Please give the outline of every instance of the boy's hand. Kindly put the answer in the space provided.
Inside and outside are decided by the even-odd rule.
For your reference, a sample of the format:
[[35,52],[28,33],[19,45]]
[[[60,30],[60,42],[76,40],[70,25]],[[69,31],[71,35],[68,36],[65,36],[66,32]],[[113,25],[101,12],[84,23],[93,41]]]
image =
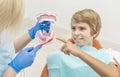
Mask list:
[[67,41],[61,38],[57,38],[57,40],[58,40],[64,43],[65,44],[61,47],[61,51],[64,52],[64,53],[69,55],[72,54],[76,56],[77,56],[77,51],[78,51],[77,47],[74,46],[73,43],[68,40]]

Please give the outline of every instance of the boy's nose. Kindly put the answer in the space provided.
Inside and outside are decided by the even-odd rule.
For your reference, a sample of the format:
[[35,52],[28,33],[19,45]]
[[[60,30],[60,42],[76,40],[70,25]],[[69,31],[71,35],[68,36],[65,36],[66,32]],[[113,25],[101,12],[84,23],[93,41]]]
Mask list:
[[75,30],[74,33],[74,35],[78,35],[82,33],[78,30]]

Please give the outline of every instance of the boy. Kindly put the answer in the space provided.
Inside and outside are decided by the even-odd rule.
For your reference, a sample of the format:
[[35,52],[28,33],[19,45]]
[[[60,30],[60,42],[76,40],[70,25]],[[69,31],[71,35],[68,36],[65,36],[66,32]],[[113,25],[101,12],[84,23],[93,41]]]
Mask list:
[[[59,40],[63,42],[64,42],[64,44],[61,49],[61,51],[56,52],[48,56],[47,60],[49,75],[49,77],[118,77],[118,71],[115,65],[114,64],[110,64],[111,62],[111,58],[109,54],[106,49],[101,48],[103,49],[98,50],[91,45],[93,45],[93,41],[98,35],[100,31],[101,27],[101,23],[100,16],[93,10],[89,9],[86,9],[79,11],[75,13],[72,17],[71,21],[72,39],[74,40],[75,44],[75,45],[70,42],[60,38],[57,39]],[[65,54],[61,53],[64,52]],[[69,55],[64,55],[67,54]],[[71,54],[73,55],[70,55]]]

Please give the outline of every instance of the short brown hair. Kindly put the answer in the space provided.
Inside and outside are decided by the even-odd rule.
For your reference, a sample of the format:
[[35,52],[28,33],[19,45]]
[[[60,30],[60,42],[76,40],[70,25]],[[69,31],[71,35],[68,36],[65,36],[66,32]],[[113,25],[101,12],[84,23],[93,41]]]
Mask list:
[[[78,23],[83,22],[87,23],[90,27],[91,31],[91,35],[95,33],[100,31],[101,27],[101,20],[99,15],[98,14],[98,13],[91,9],[85,9],[77,12],[72,16],[71,23]],[[94,38],[95,38],[98,36],[96,35]],[[99,34],[99,33],[98,32],[98,34]]]

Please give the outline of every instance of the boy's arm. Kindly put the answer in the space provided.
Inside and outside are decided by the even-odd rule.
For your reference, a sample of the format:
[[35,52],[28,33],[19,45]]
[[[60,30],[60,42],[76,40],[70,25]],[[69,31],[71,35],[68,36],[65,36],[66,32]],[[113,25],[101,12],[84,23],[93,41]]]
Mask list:
[[84,52],[80,50],[74,50],[77,51],[81,51],[77,53],[79,54],[77,56],[83,60],[85,62],[91,67],[93,68],[91,69],[94,69],[100,76],[105,77],[118,77],[118,72],[117,67],[113,64],[109,64],[109,65],[104,63],[104,62],[101,61],[95,58]]
[[109,64],[111,65],[106,64],[103,62],[93,57],[81,50],[76,47],[70,42],[60,38],[56,38],[59,40],[63,42],[64,44],[62,48],[61,49],[64,53],[70,55],[70,53],[74,55],[75,56],[79,57],[81,59],[85,62],[95,71],[102,77],[118,77],[118,70],[116,66],[113,64]]

